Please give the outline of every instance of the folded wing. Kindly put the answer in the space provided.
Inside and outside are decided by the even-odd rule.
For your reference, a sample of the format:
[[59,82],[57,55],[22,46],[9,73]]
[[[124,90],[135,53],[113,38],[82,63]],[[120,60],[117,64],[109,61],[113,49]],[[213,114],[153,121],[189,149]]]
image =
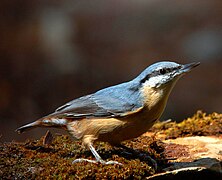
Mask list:
[[143,108],[143,104],[140,100],[140,94],[132,89],[127,89],[127,88],[126,84],[123,84],[119,85],[107,88],[90,95],[84,96],[69,102],[62,106],[57,109],[56,109],[55,113],[54,113],[50,115],[56,116],[60,116],[74,118],[82,118],[87,117],[85,118],[102,117],[120,117],[129,115],[139,111]]

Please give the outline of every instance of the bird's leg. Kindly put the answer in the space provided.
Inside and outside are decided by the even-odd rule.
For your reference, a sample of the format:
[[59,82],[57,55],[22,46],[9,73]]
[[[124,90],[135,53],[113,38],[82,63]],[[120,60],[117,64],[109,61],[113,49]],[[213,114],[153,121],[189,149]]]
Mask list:
[[107,164],[105,165],[111,164],[115,164],[122,165],[122,164],[116,161],[104,161],[100,156],[92,145],[91,143],[89,147],[91,151],[95,157],[97,162],[100,162],[102,164]]
[[84,162],[96,163],[100,163],[105,165],[114,164],[122,165],[122,164],[116,161],[104,161],[100,156],[95,149],[91,143],[89,146],[89,148],[96,159],[97,160],[93,160],[82,158],[77,159],[72,162],[73,164],[78,162],[82,162],[86,161]]
[[94,163],[99,163],[107,165],[111,164],[115,164],[122,165],[122,164],[116,161],[104,161],[97,152],[93,146],[91,141],[86,141],[84,142],[91,151],[94,156],[96,159],[97,160],[92,160],[81,158],[77,159],[72,162],[73,164],[77,162],[85,162],[83,161],[87,162]]

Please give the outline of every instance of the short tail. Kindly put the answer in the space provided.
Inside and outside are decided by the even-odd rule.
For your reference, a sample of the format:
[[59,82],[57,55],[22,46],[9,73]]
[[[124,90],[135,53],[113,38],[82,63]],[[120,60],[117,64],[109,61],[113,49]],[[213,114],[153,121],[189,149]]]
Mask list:
[[20,134],[28,130],[30,130],[37,127],[41,127],[45,126],[52,127],[62,127],[66,125],[67,124],[67,120],[62,118],[50,117],[44,117],[46,118],[42,118],[36,121],[23,126],[18,128],[18,129],[15,130],[16,132]]
[[38,119],[37,121],[30,123],[18,128],[19,129],[14,130],[19,134],[20,134],[28,130],[30,130],[36,127],[41,126],[41,123]]

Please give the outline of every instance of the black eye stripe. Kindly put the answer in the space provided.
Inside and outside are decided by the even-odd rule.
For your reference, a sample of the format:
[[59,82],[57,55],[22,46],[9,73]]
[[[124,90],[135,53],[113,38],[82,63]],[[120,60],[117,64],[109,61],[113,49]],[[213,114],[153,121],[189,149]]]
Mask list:
[[168,70],[164,68],[162,69],[161,70],[160,68],[159,73],[163,75],[167,73]]
[[139,82],[144,83],[145,83],[145,81],[149,79],[151,76],[152,75],[148,75]]
[[178,66],[178,67],[167,68],[163,68],[156,70],[155,70],[150,74],[146,75],[140,82],[141,83],[145,83],[146,81],[147,80],[152,77],[159,75],[163,75],[170,72],[180,69],[182,66]]

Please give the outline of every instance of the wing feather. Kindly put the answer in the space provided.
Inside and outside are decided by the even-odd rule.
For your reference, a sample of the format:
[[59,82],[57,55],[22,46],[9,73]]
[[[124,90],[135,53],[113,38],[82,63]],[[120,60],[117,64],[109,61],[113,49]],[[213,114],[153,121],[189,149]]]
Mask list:
[[85,96],[79,98],[69,102],[62,106],[56,109],[55,113],[51,114],[53,115],[60,116],[58,115],[74,118],[81,118],[85,117],[89,118],[96,117],[111,117],[126,116],[135,113],[139,111],[143,108],[143,104],[140,100],[140,94],[136,91],[131,88],[131,89],[127,88],[127,84],[126,83],[110,87],[99,91],[93,94],[92,94]]

